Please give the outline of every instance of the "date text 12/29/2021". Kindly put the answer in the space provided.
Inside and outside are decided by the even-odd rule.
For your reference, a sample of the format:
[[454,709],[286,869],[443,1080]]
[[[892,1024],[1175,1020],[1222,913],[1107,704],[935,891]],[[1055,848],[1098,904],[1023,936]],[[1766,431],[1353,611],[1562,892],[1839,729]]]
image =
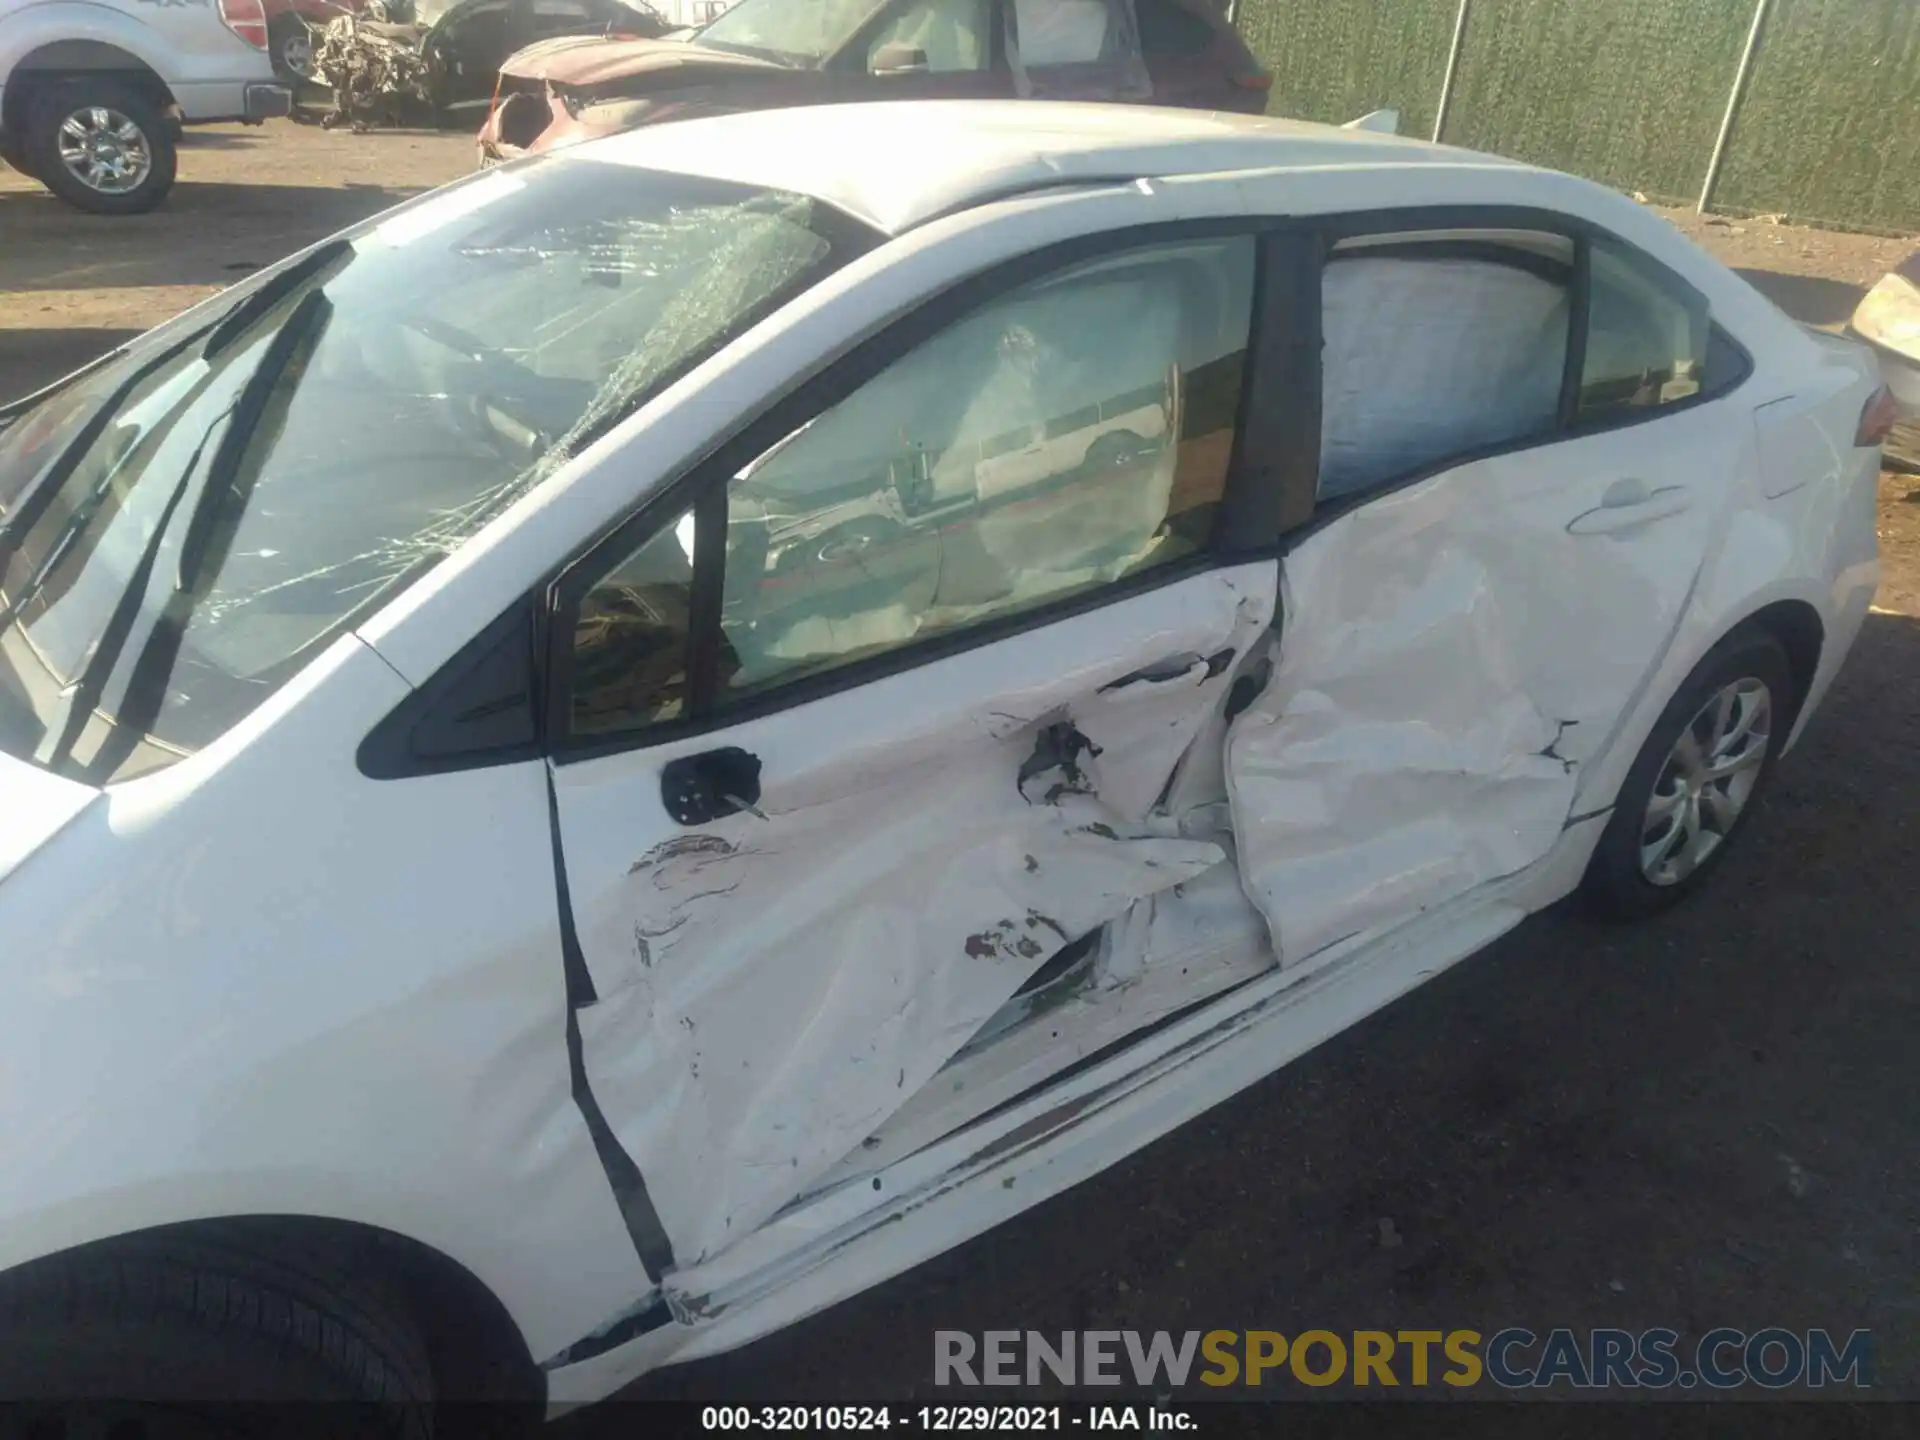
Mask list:
[[1112,1431],[1192,1431],[1198,1428],[1188,1411],[1155,1405],[941,1405],[914,1406],[823,1405],[805,1406],[703,1406],[699,1424],[702,1431],[773,1432],[831,1432],[904,1430],[909,1432]]

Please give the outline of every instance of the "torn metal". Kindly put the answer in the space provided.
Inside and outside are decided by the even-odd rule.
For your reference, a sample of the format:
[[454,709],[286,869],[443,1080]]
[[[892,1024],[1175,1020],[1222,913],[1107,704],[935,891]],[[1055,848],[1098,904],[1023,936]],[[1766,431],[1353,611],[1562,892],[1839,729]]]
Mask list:
[[1511,566],[1531,572],[1534,564],[1503,536],[1499,545],[1394,544],[1398,574],[1370,562],[1389,536],[1432,524],[1451,508],[1451,494],[1432,490],[1383,499],[1289,553],[1282,580],[1283,636],[1273,680],[1235,723],[1227,747],[1227,773],[1243,885],[1266,914],[1282,965],[1292,965],[1351,935],[1382,932],[1486,881],[1512,873],[1546,854],[1562,830],[1577,785],[1571,766],[1556,749],[1568,727],[1539,708],[1516,656],[1530,649],[1524,604],[1513,605]]
[[[1113,657],[1094,673],[1036,658],[1036,684],[969,701],[962,683],[919,673],[920,713],[871,688],[874,727],[891,733],[851,752],[836,735],[815,766],[803,757],[817,731],[782,730],[779,716],[737,729],[734,739],[767,759],[761,817],[740,813],[685,833],[662,835],[621,862],[618,882],[575,889],[573,909],[598,1000],[578,1012],[591,1091],[643,1173],[681,1267],[699,1263],[753,1232],[858,1150],[959,1055],[1054,956],[1137,907],[1213,872],[1256,928],[1220,837],[1183,835],[1177,817],[1150,811],[1233,680],[1229,667],[1205,658],[1249,648],[1271,622],[1275,566],[1270,562],[1182,582],[1186,602],[1125,605],[1060,625],[1059,643]],[[633,820],[604,787],[570,787],[557,771],[570,872]],[[1107,938],[1098,990],[1137,984],[1151,913],[1142,912],[1118,961]],[[1181,983],[1170,973],[1146,1019],[1173,1005]],[[1114,685],[1144,669],[1168,678]],[[1058,1046],[1053,1064],[1071,1063],[1075,1049]],[[1131,616],[1154,618],[1130,636]]]
[[424,42],[429,29],[421,24],[400,24],[349,14],[334,18],[319,30],[312,61],[315,79],[330,90],[333,104],[321,117],[323,127],[346,126],[361,133],[380,123],[399,126],[406,106],[430,107],[434,73]]

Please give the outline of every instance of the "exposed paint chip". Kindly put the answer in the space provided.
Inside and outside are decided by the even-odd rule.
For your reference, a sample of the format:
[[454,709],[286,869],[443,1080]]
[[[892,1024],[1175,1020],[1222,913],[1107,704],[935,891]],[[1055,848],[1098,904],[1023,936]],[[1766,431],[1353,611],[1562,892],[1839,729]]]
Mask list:
[[656,870],[670,862],[685,857],[710,857],[715,859],[731,857],[737,849],[731,842],[720,836],[696,834],[688,836],[677,836],[661,842],[632,864],[627,874],[635,875],[651,870]]
[[1056,804],[1065,795],[1094,793],[1080,762],[1082,756],[1097,758],[1103,751],[1067,719],[1044,726],[1036,737],[1033,751],[1018,769],[1016,784],[1021,796],[1031,804],[1035,797],[1029,790],[1029,783],[1058,770],[1060,777],[1047,787],[1041,797],[1041,803]]

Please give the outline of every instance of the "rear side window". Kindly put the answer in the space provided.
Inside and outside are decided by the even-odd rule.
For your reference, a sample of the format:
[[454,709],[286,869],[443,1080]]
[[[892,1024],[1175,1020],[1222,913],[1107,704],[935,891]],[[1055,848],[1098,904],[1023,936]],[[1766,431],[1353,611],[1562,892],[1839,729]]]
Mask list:
[[1566,361],[1570,320],[1571,242],[1551,235],[1463,234],[1430,238],[1386,237],[1344,242],[1333,251],[1322,284],[1323,406],[1319,495],[1324,500],[1350,496],[1457,456],[1554,431]]
[[1330,251],[1322,275],[1322,428],[1318,498],[1340,500],[1491,451],[1657,417],[1673,407],[1723,394],[1744,380],[1752,365],[1744,350],[1713,322],[1705,296],[1651,257],[1603,234],[1579,238],[1546,230],[1457,228],[1369,234],[1341,239]]
[[1707,363],[1712,336],[1706,299],[1682,281],[1615,242],[1596,238],[1591,245],[1588,325],[1579,392],[1578,414],[1581,421],[1613,417],[1670,405],[1697,396],[1708,386]]

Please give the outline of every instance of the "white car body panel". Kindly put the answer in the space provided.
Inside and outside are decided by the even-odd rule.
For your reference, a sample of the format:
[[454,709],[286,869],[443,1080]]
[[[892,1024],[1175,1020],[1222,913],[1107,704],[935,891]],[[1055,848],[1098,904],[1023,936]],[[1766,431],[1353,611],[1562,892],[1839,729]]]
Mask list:
[[[537,761],[431,778],[419,791],[364,778],[353,764],[358,738],[407,693],[398,675],[348,636],[217,744],[159,774],[112,789],[1,888],[0,1131],[6,1138],[0,1184],[0,1268],[109,1234],[208,1215],[288,1212],[348,1218],[415,1237],[459,1261],[504,1299],[537,1354],[560,1347],[647,1285],[570,1094],[543,768]],[[347,906],[365,925],[339,923]]]
[[652,1368],[736,1348],[906,1270],[1074,1186],[1257,1081],[1494,940],[1576,885],[1604,819],[1598,817],[1568,831],[1546,862],[1438,911],[1391,939],[1329,947],[1301,971],[1277,971],[1164,1029],[1123,1057],[1095,1066],[923,1154],[914,1168],[902,1166],[884,1206],[866,1209],[858,1186],[783,1216],[724,1262],[686,1273],[680,1281],[706,1295],[701,1325],[665,1327],[600,1356],[549,1371],[550,1400],[556,1412],[601,1397]]
[[0,880],[99,798],[99,792],[77,783],[61,779],[11,757],[0,755],[0,793],[6,794],[8,814],[4,826],[0,826]]
[[[1876,580],[1872,454],[1851,445],[1870,362],[1806,334],[1640,206],[1585,182],[1391,137],[1113,107],[1031,109],[922,105],[820,109],[665,126],[586,145],[542,163],[655,165],[813,191],[898,233],[727,345],[570,462],[217,742],[166,771],[95,794],[0,760],[0,983],[0,1269],[83,1242],[173,1221],[252,1212],[317,1214],[398,1231],[449,1256],[493,1289],[548,1372],[555,1405],[595,1399],[654,1365],[735,1346],[880,1281],[1103,1169],[1483,945],[1578,883],[1625,769],[1676,686],[1733,625],[1780,600],[1809,605],[1826,633],[1801,728],[1845,657]],[[359,739],[494,617],[780,396],[954,281],[1055,241],[1180,218],[1333,214],[1414,205],[1529,205],[1587,217],[1695,283],[1756,363],[1733,395],[1652,423],[1562,442],[1580,466],[1548,474],[1544,450],[1472,462],[1358,508],[1272,562],[1218,569],[805,706],[730,727],[767,760],[766,821],[738,814],[711,827],[738,855],[771,839],[816,849],[819,824],[856,814],[874,843],[842,858],[846,894],[881,898],[797,929],[719,904],[696,866],[649,894],[634,867],[677,831],[658,808],[658,767],[716,735],[551,767],[535,759],[401,781],[370,781],[354,765]],[[1174,800],[1227,777],[1253,900],[1267,907],[1281,967],[1228,903],[1212,935],[1235,986],[1129,1048],[930,1142],[901,1070],[928,1076],[1025,974],[962,972],[968,917],[1147,921],[1162,880],[1081,843],[1015,785],[1037,723],[1063,709],[1104,747],[1089,804],[1139,824],[1184,750]],[[663,1286],[645,1270],[571,1090],[548,773],[582,951],[606,1008],[577,1011],[594,1092],[645,1175],[677,1255]],[[1271,693],[1227,730],[1216,704],[1230,678],[1178,666],[1133,698],[1100,685],[1171,656],[1254,651],[1283,591],[1283,634]],[[1369,874],[1405,882],[1386,899],[1310,905],[1315,846],[1378,843],[1340,828],[1354,793],[1404,822]],[[1613,532],[1567,533],[1623,477],[1689,500]],[[749,1085],[694,1084],[682,1017],[729,1033],[711,1063],[769,1062]],[[728,1010],[729,985],[777,978],[826,1028]],[[721,881],[785,906],[803,878],[795,857],[752,857]],[[1225,847],[1177,830],[1135,843],[1178,875],[1203,874]],[[855,1174],[831,1151],[889,1115],[910,1134]],[[588,1359],[569,1350],[664,1296],[671,1319]],[[1820,463],[1805,484],[1763,483],[1762,440]],[[1312,698],[1371,725],[1368,743],[1310,728]],[[1029,889],[1026,855],[1087,880],[1075,895]],[[847,1026],[877,1041],[871,1075],[835,1069]],[[1572,576],[1618,602],[1575,615],[1551,603]],[[633,926],[655,904],[673,939],[639,964]],[[1425,524],[1456,546],[1411,569],[1399,544]],[[973,794],[950,797],[915,767],[946,754]],[[963,823],[979,847],[954,856],[928,849],[930,832]],[[926,890],[927,914],[908,923],[881,890]],[[1440,786],[1394,767],[1423,760],[1471,773]],[[1382,679],[1411,664],[1433,681],[1428,700]],[[957,130],[947,165],[925,160],[939,127]],[[770,1153],[795,1162],[776,1184],[750,1171]],[[859,987],[898,983],[908,998],[881,1006]],[[1434,605],[1423,632],[1391,601]],[[1516,517],[1498,536],[1486,491]],[[854,132],[885,143],[852,164]],[[703,1143],[720,1164],[680,1164]]]
[[[1274,567],[1270,561],[1189,580],[805,705],[682,741],[556,767],[556,789],[573,909],[598,1001],[580,1014],[587,1069],[599,1104],[644,1175],[679,1266],[690,1267],[757,1229],[852,1151],[946,1063],[1050,955],[1143,899],[1227,862],[1219,844],[1134,829],[1122,809],[1101,803],[1108,775],[1157,796],[1230,675],[1106,686],[1167,657],[1244,650],[1272,620]],[[658,804],[664,763],[730,744],[762,759],[762,817],[742,812],[688,831]],[[1067,720],[1092,737],[1142,706],[1157,712],[1132,745],[1110,747],[1066,778],[1053,766],[1016,785],[1047,726]]]

